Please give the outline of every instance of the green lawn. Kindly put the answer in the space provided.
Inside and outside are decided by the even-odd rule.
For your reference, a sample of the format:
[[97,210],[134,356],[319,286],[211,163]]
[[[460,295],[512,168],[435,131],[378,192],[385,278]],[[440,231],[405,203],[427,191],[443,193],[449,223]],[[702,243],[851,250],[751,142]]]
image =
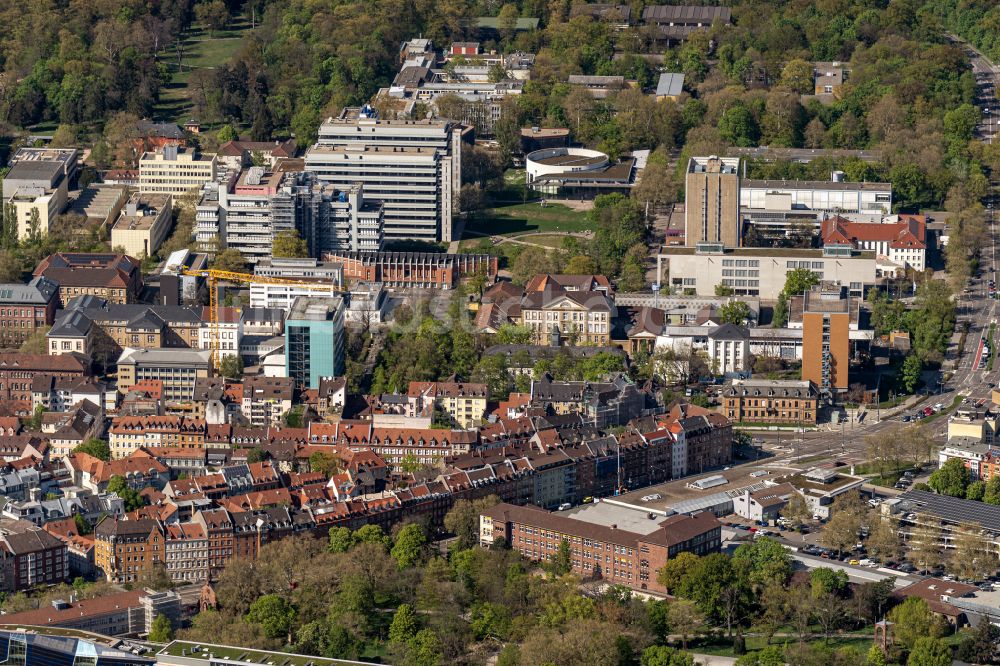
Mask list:
[[469,217],[465,228],[471,238],[475,238],[477,234],[502,235],[513,235],[531,232],[583,232],[591,229],[585,211],[575,211],[564,205],[555,203],[547,203],[544,208],[538,202],[507,205],[486,210]]
[[227,63],[238,51],[244,43],[244,38],[250,27],[248,22],[237,18],[228,29],[216,32],[210,35],[202,29],[194,28],[185,35],[183,42],[183,55],[179,69],[176,49],[173,44],[160,56],[167,65],[171,78],[162,86],[159,101],[154,111],[154,116],[158,119],[184,123],[191,115],[191,99],[189,84],[192,71],[199,69],[214,69]]

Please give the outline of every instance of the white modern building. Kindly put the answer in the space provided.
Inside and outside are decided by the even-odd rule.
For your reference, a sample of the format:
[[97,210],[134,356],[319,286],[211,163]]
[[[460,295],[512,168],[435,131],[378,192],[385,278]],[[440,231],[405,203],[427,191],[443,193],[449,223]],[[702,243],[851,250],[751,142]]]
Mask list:
[[177,196],[199,190],[203,185],[216,179],[217,173],[217,156],[213,154],[199,154],[194,149],[172,145],[168,145],[157,151],[143,153],[139,161],[139,188],[142,193],[170,194]]
[[850,182],[842,181],[842,174],[836,172],[830,181],[741,180],[740,195],[740,209],[764,209],[774,211],[804,210],[879,215],[890,214],[892,203],[892,187],[890,183]]
[[750,333],[747,329],[728,324],[720,326],[666,326],[662,334],[657,337],[654,349],[659,350],[668,349],[683,355],[691,351],[702,351],[706,353],[713,373],[720,374],[742,372],[749,369],[751,358],[751,342]]
[[820,280],[834,282],[846,287],[852,296],[863,296],[868,288],[877,284],[877,261],[874,253],[857,251],[849,247],[835,247],[819,249],[761,248],[745,248],[731,249],[683,247],[662,247],[657,257],[657,273],[661,284],[668,285],[677,292],[703,296],[713,295],[718,284],[729,286],[736,295],[758,296],[762,299],[776,299],[785,286],[787,272],[801,268],[807,269],[817,274]]
[[365,195],[384,203],[385,235],[386,239],[412,239],[436,242],[453,240],[453,214],[458,211],[458,196],[461,185],[461,158],[463,127],[449,120],[380,120],[373,109],[365,107],[360,109],[345,109],[337,118],[330,118],[320,126],[318,141],[307,153],[305,159],[306,170],[316,174],[320,181],[346,193],[357,183],[363,184]]
[[48,233],[50,225],[66,208],[70,181],[75,177],[78,167],[78,152],[74,149],[48,149],[22,148],[17,151],[10,161],[10,168],[3,178],[3,200],[15,216],[18,240],[25,240],[33,234],[43,235]]

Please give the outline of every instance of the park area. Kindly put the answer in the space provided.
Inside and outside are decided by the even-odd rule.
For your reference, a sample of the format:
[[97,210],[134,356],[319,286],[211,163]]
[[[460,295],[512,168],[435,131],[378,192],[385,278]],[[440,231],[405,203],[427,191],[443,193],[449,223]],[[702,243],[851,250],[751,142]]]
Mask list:
[[191,74],[200,69],[214,69],[226,64],[244,43],[244,38],[250,29],[250,22],[237,15],[225,29],[212,31],[196,26],[187,31],[180,43],[180,55],[177,44],[171,44],[161,56],[166,63],[171,78],[162,86],[155,114],[156,119],[182,124],[190,118],[192,105]]

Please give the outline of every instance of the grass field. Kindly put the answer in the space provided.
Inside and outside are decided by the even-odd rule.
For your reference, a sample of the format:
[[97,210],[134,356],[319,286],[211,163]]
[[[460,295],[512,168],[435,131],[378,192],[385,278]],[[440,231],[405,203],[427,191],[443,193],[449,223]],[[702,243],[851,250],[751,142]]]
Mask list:
[[466,230],[471,238],[475,238],[477,234],[500,235],[513,235],[531,232],[583,232],[591,228],[585,211],[576,211],[562,204],[548,203],[543,207],[538,203],[524,203],[496,207],[477,214],[466,222]]
[[189,86],[192,71],[199,69],[214,69],[227,63],[243,44],[245,34],[250,28],[250,23],[237,18],[228,29],[210,34],[199,27],[188,31],[183,40],[183,55],[179,69],[176,48],[172,44],[161,56],[162,60],[167,63],[171,78],[161,89],[159,102],[154,111],[155,119],[183,123],[191,116],[191,97]]
[[[845,647],[852,646],[860,650],[864,653],[870,648],[873,639],[869,636],[846,635],[842,636],[834,636],[829,639],[828,646],[834,650]],[[730,657],[734,656],[731,641],[723,638],[720,642],[714,643],[695,644],[692,640],[689,650],[704,654]],[[745,639],[747,652],[753,652],[761,650],[767,647],[764,636],[749,636]],[[797,638],[787,637],[774,637],[770,643],[781,646],[786,640],[790,643],[796,642]],[[822,641],[822,638],[811,638],[810,641]]]

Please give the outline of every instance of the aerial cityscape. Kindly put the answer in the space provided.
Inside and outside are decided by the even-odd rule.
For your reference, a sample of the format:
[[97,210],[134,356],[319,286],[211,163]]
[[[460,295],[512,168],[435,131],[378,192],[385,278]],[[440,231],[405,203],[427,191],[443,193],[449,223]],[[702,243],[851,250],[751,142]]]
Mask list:
[[691,4],[357,0],[98,0],[94,3],[0,1],[0,653],[8,666],[697,666],[935,666],[1000,664],[1000,340],[996,262],[1000,139],[1000,4],[987,0],[682,0]]

